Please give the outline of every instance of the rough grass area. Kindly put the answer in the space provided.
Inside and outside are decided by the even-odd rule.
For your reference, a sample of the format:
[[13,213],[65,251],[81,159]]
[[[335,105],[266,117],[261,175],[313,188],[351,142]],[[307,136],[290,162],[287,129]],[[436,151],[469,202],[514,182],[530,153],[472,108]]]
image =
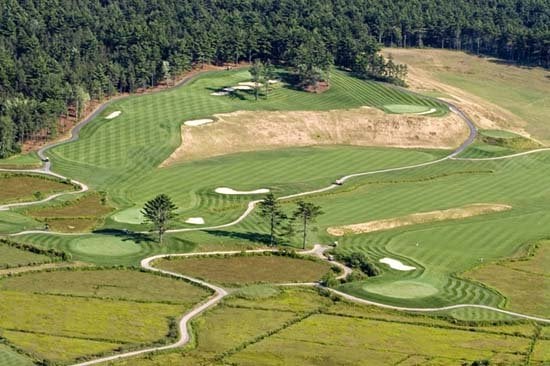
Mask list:
[[25,266],[40,264],[50,262],[53,260],[52,257],[46,255],[33,253],[28,251],[17,248],[4,243],[0,242],[0,269],[7,268]]
[[507,308],[520,312],[539,315],[545,317],[550,317],[550,241],[544,241],[537,244],[538,247],[533,254],[522,259],[505,260],[481,266],[467,273],[466,276],[475,280],[485,283],[494,288],[504,295],[507,299]]
[[104,198],[99,194],[95,193],[91,193],[73,200],[66,201],[60,204],[56,204],[38,208],[29,209],[27,212],[28,215],[49,225],[50,230],[58,232],[83,232],[90,231],[94,228],[100,225],[104,217],[114,210],[108,205]]
[[448,95],[450,100],[464,108],[482,128],[509,128],[527,131],[533,137],[546,143],[550,142],[550,128],[546,118],[550,113],[550,105],[548,97],[549,86],[548,71],[540,68],[519,67],[496,59],[478,57],[461,52],[435,49],[394,49],[384,49],[384,53],[393,55],[396,62],[408,64],[409,70],[408,83],[417,91],[434,91]]
[[459,157],[466,158],[484,158],[502,156],[539,148],[544,146],[533,140],[508,131],[498,130],[480,130],[476,141],[463,152]]
[[0,199],[0,203],[10,203],[14,202],[39,200],[45,198],[51,194],[64,191],[68,191],[73,189],[73,185],[58,180],[46,177],[34,175],[8,174],[0,172]]
[[68,363],[78,358],[95,354],[133,348],[156,342],[164,343],[168,336],[175,337],[173,322],[187,310],[208,296],[210,292],[182,281],[137,271],[113,270],[63,270],[25,274],[0,280],[0,336],[37,359]]
[[154,264],[159,268],[199,278],[218,283],[231,284],[272,283],[301,282],[313,282],[318,280],[330,270],[330,265],[325,262],[294,258],[276,255],[236,255],[224,257],[191,257],[187,258],[175,257],[158,261]]
[[[490,360],[492,365],[506,365],[525,364],[535,328],[531,323],[491,324],[456,323],[443,318],[414,315],[335,300],[320,295],[316,290],[301,288],[283,288],[269,296],[247,299],[237,296],[226,298],[219,307],[205,313],[192,324],[195,332],[194,347],[185,352],[174,352],[115,362],[111,365],[153,366],[168,365],[237,365],[389,365],[393,364],[454,366],[465,364],[469,365],[476,360]],[[534,360],[548,360],[543,348],[546,341],[538,341],[535,345]]]

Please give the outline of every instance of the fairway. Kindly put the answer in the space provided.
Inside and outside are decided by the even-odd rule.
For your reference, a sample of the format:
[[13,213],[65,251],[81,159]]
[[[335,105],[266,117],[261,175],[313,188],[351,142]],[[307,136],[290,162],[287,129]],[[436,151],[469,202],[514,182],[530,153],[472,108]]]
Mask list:
[[78,240],[78,241],[72,248],[75,252],[86,255],[96,256],[121,256],[131,254],[139,253],[140,251],[139,245],[129,240],[107,236],[97,236],[95,237],[90,237]]

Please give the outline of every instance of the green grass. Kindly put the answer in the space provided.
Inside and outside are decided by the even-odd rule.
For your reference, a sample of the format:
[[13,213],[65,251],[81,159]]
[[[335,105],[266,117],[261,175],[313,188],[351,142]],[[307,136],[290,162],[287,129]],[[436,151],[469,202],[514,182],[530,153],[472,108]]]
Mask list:
[[419,105],[401,104],[389,104],[383,106],[384,110],[389,112],[391,113],[395,113],[399,114],[406,113],[413,114],[426,112],[430,110],[430,108],[426,106]]
[[157,261],[154,265],[159,268],[203,279],[210,282],[234,285],[239,285],[255,283],[277,283],[300,282],[312,282],[320,280],[330,269],[330,265],[325,262],[274,255],[238,255],[223,257],[200,257],[180,258],[176,257]]
[[0,364],[4,366],[30,366],[34,364],[30,359],[19,353],[0,343]]
[[0,269],[5,268],[16,267],[39,264],[44,263],[51,262],[53,259],[50,257],[45,255],[33,253],[28,251],[16,248],[0,242]]
[[173,333],[172,322],[209,295],[209,291],[183,281],[137,271],[108,269],[108,270],[89,269],[85,270],[61,270],[49,272],[38,272],[5,278],[0,281],[0,335],[16,347],[30,354],[35,358],[63,362],[69,362],[81,357],[139,347],[153,343],[165,343],[168,335]]
[[508,155],[524,151],[540,148],[543,146],[535,141],[520,135],[508,131],[500,130],[479,130],[479,134],[475,142],[462,153],[460,155],[461,158],[484,158]]
[[7,169],[28,169],[41,167],[42,163],[38,156],[35,152],[31,152],[31,153],[15,155],[5,159],[0,159],[0,168]]

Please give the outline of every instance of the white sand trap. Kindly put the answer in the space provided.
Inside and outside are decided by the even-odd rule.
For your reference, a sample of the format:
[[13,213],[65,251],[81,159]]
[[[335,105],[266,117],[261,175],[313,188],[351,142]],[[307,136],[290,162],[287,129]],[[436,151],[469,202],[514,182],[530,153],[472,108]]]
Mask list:
[[215,192],[220,194],[235,195],[239,195],[258,194],[262,194],[267,193],[271,190],[267,189],[260,189],[249,191],[238,191],[231,188],[225,187],[220,187],[215,189]]
[[109,120],[112,119],[113,119],[119,116],[122,112],[120,111],[117,111],[113,112],[106,117],[104,118]]
[[221,89],[226,92],[231,92],[235,91],[235,88],[231,87],[228,87]]
[[268,84],[274,84],[279,83],[279,80],[268,80]]
[[252,86],[246,85],[237,85],[239,86],[234,86],[233,89],[236,90],[252,90],[253,88]]
[[433,108],[430,109],[430,110],[422,112],[416,113],[418,115],[422,115],[429,114],[433,113],[437,111],[437,109]]
[[190,120],[185,122],[184,124],[187,126],[198,126],[206,124],[213,122],[213,119],[199,119],[197,120]]
[[262,83],[248,82],[239,82],[238,85],[241,86],[245,86],[256,87],[254,86],[260,87],[264,85]]
[[188,218],[185,222],[189,224],[192,224],[201,225],[205,223],[204,219],[201,217],[190,217],[192,218]]
[[214,92],[209,95],[216,96],[223,96],[229,94],[229,92],[227,91],[223,91],[219,92]]
[[401,271],[411,271],[416,269],[416,267],[404,265],[401,261],[394,259],[386,257],[383,258],[378,261],[382,263],[386,264],[390,266],[390,268]]

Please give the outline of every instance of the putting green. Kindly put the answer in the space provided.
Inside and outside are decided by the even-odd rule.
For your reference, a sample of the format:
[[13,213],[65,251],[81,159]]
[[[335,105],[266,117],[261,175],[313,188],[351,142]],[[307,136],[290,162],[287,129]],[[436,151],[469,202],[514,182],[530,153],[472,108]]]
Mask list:
[[129,240],[122,238],[110,236],[99,237],[95,236],[76,240],[71,246],[72,250],[81,254],[107,256],[121,256],[131,254],[139,253],[141,250],[140,246]]
[[141,208],[133,207],[121,211],[113,215],[112,219],[120,223],[135,224],[142,224],[144,221],[144,217],[141,212]]
[[399,281],[391,283],[385,284],[367,285],[362,286],[364,291],[373,293],[389,297],[408,299],[428,297],[434,295],[438,292],[438,289],[428,284],[414,281]]
[[416,105],[396,104],[390,104],[382,106],[384,109],[392,113],[417,113],[428,112],[430,109],[430,107],[421,105]]

